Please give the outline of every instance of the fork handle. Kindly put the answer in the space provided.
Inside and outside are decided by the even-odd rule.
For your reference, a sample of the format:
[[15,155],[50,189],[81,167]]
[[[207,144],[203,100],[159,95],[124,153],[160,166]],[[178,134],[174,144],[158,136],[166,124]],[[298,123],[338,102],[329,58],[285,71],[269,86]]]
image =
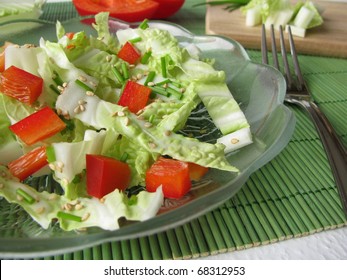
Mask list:
[[317,130],[319,134],[327,155],[336,183],[339,192],[342,205],[346,217],[347,219],[347,154],[346,149],[338,137],[330,122],[315,103],[307,101],[303,101],[299,103],[305,107],[305,108],[312,118]]

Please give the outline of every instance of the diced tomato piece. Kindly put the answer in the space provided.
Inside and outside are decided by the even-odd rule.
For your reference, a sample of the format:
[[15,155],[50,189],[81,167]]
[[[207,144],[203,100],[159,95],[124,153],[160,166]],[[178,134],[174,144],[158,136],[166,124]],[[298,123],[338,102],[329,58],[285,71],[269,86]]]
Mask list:
[[100,155],[95,155],[87,154],[86,157],[87,190],[87,193],[92,196],[97,198],[101,198],[116,189],[123,191],[127,188],[130,182],[131,171],[128,165],[125,163],[116,159]]
[[141,55],[141,54],[131,43],[127,42],[126,42],[122,48],[120,50],[117,55],[118,57],[127,62],[130,64],[136,64],[139,59],[140,59]]
[[171,16],[175,14],[183,5],[185,1],[183,0],[152,0],[158,3],[159,5],[158,9],[156,11],[153,16],[154,19],[163,19]]
[[132,81],[128,80],[125,86],[122,94],[119,100],[118,105],[125,106],[123,107],[128,107],[131,112],[136,113],[140,110],[144,108],[147,104],[151,92],[150,88]]
[[75,7],[79,14],[83,16],[88,15],[92,15],[96,14],[100,12],[109,12],[111,17],[117,18],[129,22],[135,22],[142,21],[145,19],[151,18],[157,9],[159,5],[157,2],[150,0],[143,1],[133,0],[126,0],[128,1],[120,0],[72,0]]
[[43,88],[43,80],[42,78],[32,74],[14,66],[10,66],[10,67],[3,71],[0,76],[0,91],[4,94],[14,98],[24,103],[33,104],[37,99],[41,93]]
[[197,163],[188,162],[189,173],[190,177],[191,180],[198,181],[209,171],[209,168],[196,164]]
[[0,72],[3,72],[5,69],[5,49],[9,46],[14,44],[11,43],[6,41],[2,47],[0,47]]
[[186,194],[191,188],[191,181],[189,177],[189,173],[188,164],[184,162],[173,159],[168,159],[161,156],[150,168],[146,173],[146,187],[147,191],[151,192],[155,192],[158,187],[162,186],[164,197],[169,198],[180,198]]
[[17,159],[9,163],[8,166],[10,173],[14,176],[18,178],[22,181],[42,168],[46,165],[48,164],[46,153],[46,149],[43,145],[42,147],[38,147]]
[[64,35],[70,40],[72,40],[74,36],[75,33],[73,32],[68,32]]
[[67,126],[52,109],[48,107],[44,107],[44,108],[34,113],[12,125],[9,127],[11,131],[17,135],[26,145],[31,145],[37,142],[45,139],[63,130]]

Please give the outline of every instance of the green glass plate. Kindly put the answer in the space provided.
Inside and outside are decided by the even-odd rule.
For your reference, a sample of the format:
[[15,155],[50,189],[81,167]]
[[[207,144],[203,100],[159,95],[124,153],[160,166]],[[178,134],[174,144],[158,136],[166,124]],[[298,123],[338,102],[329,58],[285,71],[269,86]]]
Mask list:
[[[192,191],[181,200],[166,200],[160,212],[155,218],[142,222],[124,222],[119,230],[113,231],[107,231],[96,228],[78,232],[66,232],[59,229],[58,225],[54,224],[46,231],[39,227],[19,206],[7,203],[4,198],[0,200],[0,256],[13,258],[32,257],[39,257],[70,252],[97,245],[105,242],[135,238],[164,231],[187,222],[215,208],[236,194],[252,173],[275,157],[288,143],[294,130],[295,119],[291,111],[283,105],[285,90],[285,81],[281,73],[271,67],[251,62],[243,47],[238,42],[218,36],[196,36],[180,26],[160,21],[151,21],[150,25],[157,28],[169,30],[179,41],[184,46],[194,43],[202,52],[202,57],[208,59],[215,59],[215,68],[225,71],[228,85],[235,98],[239,103],[249,122],[254,139],[253,144],[227,155],[227,159],[241,171],[237,174],[212,169],[203,180],[193,186]],[[19,44],[31,43],[37,45],[41,37],[51,41],[55,41],[55,23],[45,22],[39,20],[31,21],[25,21],[1,24],[0,29],[5,31],[13,30],[0,38],[0,44],[7,40]],[[219,135],[218,131],[210,120],[204,107],[199,107],[193,113],[186,127],[181,133],[192,134],[201,141],[215,142]],[[83,30],[90,34],[94,32],[93,28],[79,19],[63,22],[66,32],[75,32]],[[29,180],[33,187],[47,189],[54,191],[58,187],[51,177],[42,177]],[[110,20],[110,28],[114,33],[117,29],[129,27],[126,23]]]

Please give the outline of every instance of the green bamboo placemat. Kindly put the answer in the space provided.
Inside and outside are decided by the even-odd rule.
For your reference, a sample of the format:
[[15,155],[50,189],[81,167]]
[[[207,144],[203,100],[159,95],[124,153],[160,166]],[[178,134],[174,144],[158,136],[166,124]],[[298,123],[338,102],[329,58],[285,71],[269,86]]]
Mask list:
[[[347,225],[347,221],[342,209],[336,187],[322,144],[312,123],[303,111],[296,107],[289,105],[297,119],[297,126],[289,145],[274,159],[252,175],[237,195],[209,213],[179,227],[164,232],[141,238],[108,243],[72,253],[48,257],[46,259],[177,259],[186,259],[244,249],[308,235],[325,230],[333,229]],[[312,56],[300,56],[299,58],[306,81],[315,99],[334,126],[343,143],[347,146],[347,79],[347,60]],[[170,20],[183,26],[195,33],[204,34],[204,8],[191,9],[192,5],[201,1],[191,0],[186,2],[182,10]],[[70,3],[45,4],[43,18],[62,21],[78,15]],[[248,50],[251,59],[260,63],[260,51]]]

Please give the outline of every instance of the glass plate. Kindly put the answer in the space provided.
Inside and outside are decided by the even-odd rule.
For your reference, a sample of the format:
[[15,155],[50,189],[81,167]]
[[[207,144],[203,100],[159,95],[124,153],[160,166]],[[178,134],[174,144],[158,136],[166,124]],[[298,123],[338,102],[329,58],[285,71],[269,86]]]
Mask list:
[[[160,21],[151,21],[150,26],[168,30],[179,40],[182,46],[192,43],[196,44],[202,51],[202,57],[208,59],[215,59],[215,68],[226,72],[227,83],[235,98],[239,103],[249,122],[254,139],[254,143],[235,152],[228,154],[227,158],[231,164],[239,168],[239,174],[216,170],[210,170],[205,178],[194,186],[191,192],[180,200],[166,200],[159,214],[152,219],[142,222],[125,222],[118,231],[106,231],[95,227],[82,232],[64,232],[54,225],[46,231],[39,227],[19,206],[7,203],[4,198],[0,200],[0,256],[11,258],[39,257],[70,252],[82,249],[106,242],[135,238],[164,231],[187,222],[215,208],[236,194],[239,189],[243,186],[251,174],[276,156],[288,143],[294,130],[295,119],[291,111],[283,105],[285,90],[285,82],[283,76],[274,68],[252,62],[243,48],[238,42],[218,36],[196,36],[180,26]],[[22,32],[18,31],[0,38],[0,45],[6,40],[20,44],[29,43],[38,44],[41,36],[48,40],[55,40],[55,24],[37,20],[33,22],[21,22],[24,26],[33,25],[30,29]],[[190,133],[203,141],[214,142],[219,135],[204,109],[201,107],[193,112],[193,118],[189,119],[187,128],[180,133]],[[68,33],[84,30],[88,33],[94,33],[93,28],[78,19],[62,23]],[[110,19],[110,29],[114,31],[129,26],[125,23]],[[49,177],[33,180],[33,184],[48,185],[52,183]],[[12,23],[2,24],[1,28],[11,28]]]

